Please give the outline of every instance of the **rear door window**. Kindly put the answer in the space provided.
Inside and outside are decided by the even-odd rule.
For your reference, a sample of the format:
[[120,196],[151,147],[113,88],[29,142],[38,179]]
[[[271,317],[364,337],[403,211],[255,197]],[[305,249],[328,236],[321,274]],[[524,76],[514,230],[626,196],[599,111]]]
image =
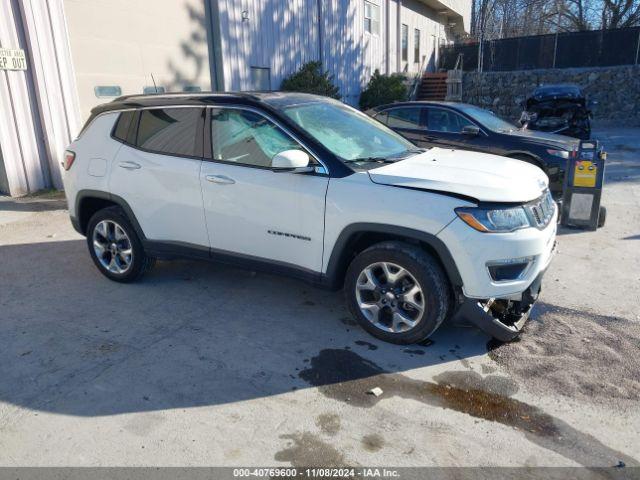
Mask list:
[[178,156],[197,157],[202,156],[202,133],[203,109],[195,107],[175,107],[173,108],[158,108],[141,110],[136,142],[136,146],[144,150],[162,154]]
[[422,108],[416,107],[407,107],[405,108],[394,108],[385,112],[387,115],[384,123],[391,128],[406,129],[419,129],[423,127],[421,120],[421,116]]

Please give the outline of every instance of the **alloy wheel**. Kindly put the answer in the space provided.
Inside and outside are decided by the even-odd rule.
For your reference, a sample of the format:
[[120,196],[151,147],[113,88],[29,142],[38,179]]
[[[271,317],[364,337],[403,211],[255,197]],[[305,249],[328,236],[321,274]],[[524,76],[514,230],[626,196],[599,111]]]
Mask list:
[[359,308],[364,317],[376,327],[386,332],[395,333],[405,332],[415,327],[422,317],[425,307],[425,300],[421,286],[410,272],[401,266],[388,262],[378,262],[365,267],[359,275],[356,284],[356,299]]
[[124,230],[119,224],[112,220],[102,220],[95,226],[92,237],[94,253],[102,266],[110,272],[118,274],[123,274],[127,272],[132,265],[133,257],[133,250],[131,242],[128,236]]

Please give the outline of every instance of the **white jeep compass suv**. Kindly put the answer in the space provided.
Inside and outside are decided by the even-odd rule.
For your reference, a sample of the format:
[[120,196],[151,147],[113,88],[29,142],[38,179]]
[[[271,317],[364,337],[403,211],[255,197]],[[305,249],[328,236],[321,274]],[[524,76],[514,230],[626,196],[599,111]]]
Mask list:
[[557,209],[548,192],[548,179],[541,170],[527,163],[485,154],[436,148],[423,151],[368,116],[337,101],[307,94],[218,94],[206,93],[122,97],[95,109],[78,139],[71,144],[64,158],[64,182],[72,222],[77,231],[86,236],[90,255],[98,269],[108,278],[121,282],[135,281],[159,258],[189,257],[223,261],[255,269],[289,274],[333,289],[343,287],[350,310],[363,328],[383,340],[404,344],[422,341],[433,333],[444,320],[457,314],[499,339],[508,341],[519,333],[540,290],[541,278],[551,259],[555,241]]

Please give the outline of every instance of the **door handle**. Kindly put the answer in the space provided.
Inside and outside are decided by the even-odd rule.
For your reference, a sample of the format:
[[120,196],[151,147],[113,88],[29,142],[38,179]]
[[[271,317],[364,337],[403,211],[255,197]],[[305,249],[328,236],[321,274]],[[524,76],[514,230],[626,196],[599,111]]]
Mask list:
[[235,180],[229,177],[222,175],[206,175],[205,178],[208,181],[212,183],[221,184],[235,184]]
[[120,167],[129,170],[141,169],[141,165],[135,162],[127,161],[123,162],[120,162],[119,165]]

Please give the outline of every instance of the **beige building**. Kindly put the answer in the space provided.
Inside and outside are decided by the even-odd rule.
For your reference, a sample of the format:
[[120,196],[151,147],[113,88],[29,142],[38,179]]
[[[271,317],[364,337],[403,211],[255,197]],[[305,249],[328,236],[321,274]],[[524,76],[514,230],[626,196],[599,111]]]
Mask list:
[[471,0],[62,0],[0,0],[0,192],[21,195],[44,188],[61,188],[59,161],[66,146],[77,133],[93,106],[122,95],[144,93],[211,90],[224,91],[277,89],[283,78],[310,60],[319,60],[333,76],[345,102],[356,105],[361,90],[376,68],[385,73],[404,72],[410,75],[436,69],[438,46],[469,29]]

